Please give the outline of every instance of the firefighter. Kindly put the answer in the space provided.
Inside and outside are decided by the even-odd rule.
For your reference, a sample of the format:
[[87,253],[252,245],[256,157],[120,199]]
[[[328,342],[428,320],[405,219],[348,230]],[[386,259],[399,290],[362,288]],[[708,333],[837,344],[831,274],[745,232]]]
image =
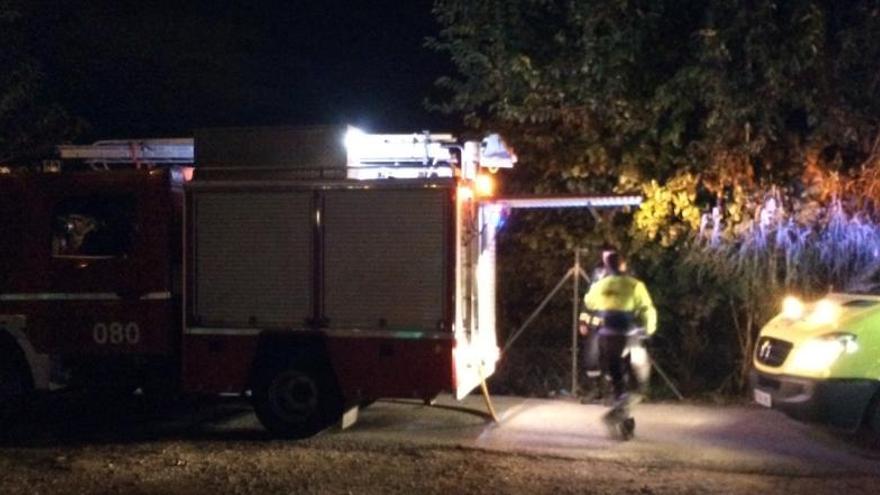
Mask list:
[[[580,402],[586,404],[603,398],[607,389],[602,378],[599,355],[598,331],[601,320],[598,316],[590,315],[586,311],[582,311],[579,316],[579,330],[581,346],[581,363],[586,375],[584,386],[584,394]],[[594,285],[605,276],[604,266],[601,264],[593,270],[591,280]]]
[[[633,433],[634,421],[629,416],[629,406],[640,400],[646,386],[647,373],[638,369],[629,374],[635,383],[637,393],[628,394],[625,378],[632,349],[642,349],[642,340],[656,331],[657,315],[649,294],[643,282],[626,274],[626,264],[618,252],[609,250],[603,253],[603,264],[606,276],[591,286],[584,298],[584,304],[587,314],[601,318],[598,329],[601,370],[611,379],[613,391],[614,405],[605,418],[606,425],[616,428],[622,425],[621,434],[626,438]],[[642,359],[641,367],[648,366],[647,359]]]
[[88,236],[95,231],[97,224],[95,219],[90,216],[78,213],[71,213],[58,218],[59,228],[53,239],[53,254],[58,255],[66,255],[89,254],[83,252],[83,247]]

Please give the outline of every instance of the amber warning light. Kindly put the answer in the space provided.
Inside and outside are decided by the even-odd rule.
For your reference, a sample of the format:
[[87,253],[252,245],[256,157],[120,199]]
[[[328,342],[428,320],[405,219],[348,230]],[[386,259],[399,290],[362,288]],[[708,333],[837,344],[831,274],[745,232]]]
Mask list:
[[475,185],[476,195],[480,197],[490,197],[494,194],[495,190],[495,181],[493,177],[489,175],[481,174],[476,177],[475,181]]

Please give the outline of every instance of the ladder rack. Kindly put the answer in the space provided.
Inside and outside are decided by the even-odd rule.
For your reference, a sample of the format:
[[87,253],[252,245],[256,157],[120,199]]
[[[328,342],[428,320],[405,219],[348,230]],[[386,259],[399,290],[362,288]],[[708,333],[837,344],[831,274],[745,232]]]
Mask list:
[[169,164],[192,165],[194,161],[194,140],[190,138],[170,138],[168,139],[117,140],[98,141],[90,145],[64,145],[58,146],[59,155],[62,160],[69,159],[77,159],[93,164],[117,164],[121,163],[142,164]]

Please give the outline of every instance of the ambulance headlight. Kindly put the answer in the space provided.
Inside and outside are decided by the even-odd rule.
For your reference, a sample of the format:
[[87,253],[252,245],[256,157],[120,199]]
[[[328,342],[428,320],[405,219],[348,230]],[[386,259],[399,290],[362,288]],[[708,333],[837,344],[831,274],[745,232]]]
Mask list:
[[838,305],[829,300],[823,299],[818,302],[809,317],[811,323],[820,325],[825,324],[833,324],[837,322],[839,311]]
[[805,310],[803,302],[798,298],[794,296],[786,296],[782,305],[782,316],[787,319],[792,320],[800,319],[803,315]]
[[791,368],[796,371],[814,374],[828,370],[841,355],[855,353],[858,349],[856,335],[845,333],[833,333],[808,340],[796,348],[792,357]]

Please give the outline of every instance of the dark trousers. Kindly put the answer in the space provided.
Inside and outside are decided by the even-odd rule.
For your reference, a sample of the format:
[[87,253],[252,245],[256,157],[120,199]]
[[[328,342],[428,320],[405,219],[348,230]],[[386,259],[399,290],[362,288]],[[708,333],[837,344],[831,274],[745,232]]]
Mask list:
[[601,367],[603,373],[611,379],[615,399],[620,397],[626,392],[624,378],[625,368],[626,364],[623,357],[623,353],[627,344],[627,337],[623,335],[608,334],[599,336],[599,348]]
[[[599,335],[599,352],[602,372],[611,379],[615,399],[619,399],[627,392],[627,375],[632,381],[631,385],[635,388],[641,389],[647,384],[642,382],[647,376],[650,368],[633,370],[628,353],[625,352],[629,346],[643,345],[638,342],[638,337],[610,333]],[[639,366],[651,366],[647,363],[643,363]]]
[[597,329],[591,329],[587,335],[581,337],[581,363],[582,369],[586,372],[588,377],[598,374],[601,370],[599,346],[599,338]]

